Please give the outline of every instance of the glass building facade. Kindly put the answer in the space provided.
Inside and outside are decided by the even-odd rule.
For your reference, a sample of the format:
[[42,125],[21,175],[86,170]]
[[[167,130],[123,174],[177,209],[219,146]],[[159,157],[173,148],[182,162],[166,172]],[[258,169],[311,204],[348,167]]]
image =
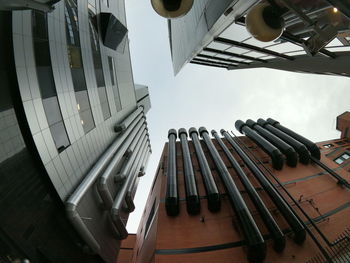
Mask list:
[[[2,80],[0,102],[0,207],[2,215],[0,219],[0,262],[9,262],[26,259],[30,262],[115,262],[119,251],[120,239],[117,232],[113,235],[111,231],[116,228],[111,220],[111,211],[101,205],[101,196],[97,189],[100,173],[96,173],[89,186],[84,184],[94,170],[111,168],[110,179],[118,174],[128,158],[129,148],[133,146],[135,163],[131,163],[128,175],[136,177],[146,164],[150,149],[145,120],[150,105],[139,105],[132,77],[129,49],[126,40],[116,50],[105,46],[103,33],[111,27],[104,28],[99,19],[99,13],[107,13],[122,24],[126,25],[124,0],[110,2],[89,0],[83,1],[68,0],[50,2],[53,6],[47,9],[15,10],[0,11],[0,48],[0,72]],[[125,192],[121,193],[119,188],[128,182],[127,177],[118,184],[109,185],[111,198],[124,198]],[[72,210],[69,201],[78,191],[81,199]],[[77,225],[68,213],[75,210],[81,223]],[[126,127],[120,134],[114,131],[115,126]],[[95,240],[101,249],[95,250],[90,240]],[[106,159],[106,152],[119,159]],[[109,57],[113,63],[113,72],[110,72]],[[104,167],[97,167],[103,160]],[[84,187],[84,195],[79,192]],[[143,145],[142,151],[137,151]]]

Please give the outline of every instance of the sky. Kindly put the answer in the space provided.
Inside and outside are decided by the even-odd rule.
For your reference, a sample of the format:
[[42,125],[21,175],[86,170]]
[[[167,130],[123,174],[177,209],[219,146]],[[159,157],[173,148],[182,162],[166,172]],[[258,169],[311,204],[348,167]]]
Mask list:
[[239,134],[234,127],[235,121],[239,119],[245,120],[271,117],[277,120],[283,125],[316,142],[331,139],[339,138],[340,134],[335,128],[336,117],[345,111],[350,110],[350,78],[296,73],[267,69],[249,69],[229,71],[225,69],[208,67],[197,65],[187,64],[175,78],[173,73],[168,34],[167,21],[154,12],[149,1],[126,0],[127,25],[129,32],[131,58],[135,83],[147,85],[149,89],[152,107],[147,115],[147,119],[152,148],[152,154],[149,161],[145,176],[141,178],[135,198],[136,210],[130,215],[127,227],[129,233],[136,233],[163,148],[167,138],[167,133],[170,128],[185,128],[205,126],[209,130],[214,129],[218,131],[222,128]]

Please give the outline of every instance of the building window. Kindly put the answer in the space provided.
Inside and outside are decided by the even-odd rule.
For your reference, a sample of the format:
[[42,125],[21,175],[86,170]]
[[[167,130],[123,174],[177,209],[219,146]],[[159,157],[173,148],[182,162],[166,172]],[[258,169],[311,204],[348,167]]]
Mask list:
[[84,130],[85,134],[92,130],[95,126],[95,124],[92,113],[91,106],[87,90],[86,82],[81,53],[79,34],[77,0],[66,0],[65,11],[66,28],[67,44],[68,54],[72,77],[74,90],[77,103],[77,107],[82,125]]
[[97,25],[95,20],[95,15],[94,10],[89,9],[89,22],[90,40],[92,52],[96,82],[98,90],[98,94],[103,115],[105,121],[107,119],[112,116],[111,115],[109,103],[107,94],[105,84],[103,69],[101,55],[99,41],[99,35],[97,31]]
[[109,55],[108,59],[110,74],[112,86],[113,91],[114,95],[114,97],[116,105],[117,112],[121,111],[122,107],[121,104],[120,95],[118,87],[118,85],[116,85],[115,78],[115,66],[113,57],[110,57]]
[[151,210],[148,216],[148,218],[146,222],[144,236],[145,240],[146,239],[151,226],[154,220],[156,212],[156,199],[155,199],[152,206]]
[[115,78],[114,71],[115,73],[114,63],[114,59],[112,57],[108,56],[108,61],[109,65],[110,75],[112,85],[115,85]]
[[348,153],[343,153],[343,154],[335,159],[334,158],[334,162],[335,162],[340,165],[341,164],[343,163],[350,158],[350,154]]
[[338,145],[344,145],[346,143],[342,141],[337,141],[339,142],[334,142]]
[[323,147],[328,149],[329,148],[333,147],[335,145],[331,144],[327,144],[323,145]]
[[47,14],[33,10],[32,15],[32,28],[33,36],[34,56],[36,64],[36,69],[40,92],[42,98],[43,106],[48,123],[51,134],[58,152],[62,151],[70,145],[70,143],[64,122],[63,121],[62,115],[57,96],[57,93],[53,75],[50,53],[47,23]]

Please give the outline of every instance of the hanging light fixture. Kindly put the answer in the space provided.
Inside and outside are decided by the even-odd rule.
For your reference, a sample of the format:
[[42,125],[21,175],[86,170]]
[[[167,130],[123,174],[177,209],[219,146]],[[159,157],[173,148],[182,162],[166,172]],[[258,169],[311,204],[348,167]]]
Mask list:
[[282,35],[284,28],[284,21],[282,17],[280,12],[275,8],[267,3],[260,3],[253,7],[248,13],[246,17],[246,27],[249,33],[256,39],[263,42],[267,42],[272,41],[278,38]]
[[189,12],[193,5],[193,0],[151,0],[151,3],[154,10],[161,16],[169,19],[182,17],[183,16]]

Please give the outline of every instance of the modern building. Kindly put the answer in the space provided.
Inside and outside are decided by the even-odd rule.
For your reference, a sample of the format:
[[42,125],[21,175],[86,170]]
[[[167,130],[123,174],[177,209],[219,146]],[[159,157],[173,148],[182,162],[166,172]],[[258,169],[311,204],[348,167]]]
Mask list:
[[320,142],[316,144],[280,124],[273,119],[243,122],[237,121],[235,127],[246,136],[238,136],[224,130],[211,132],[213,138],[205,128],[170,130],[168,135],[169,141],[164,147],[157,171],[137,233],[134,246],[134,237],[124,245],[128,255],[124,254],[124,262],[143,263],[160,262],[214,262],[218,263],[235,262],[303,262],[350,262],[350,231],[349,227],[350,205],[350,137],[343,132],[350,128],[350,113],[346,112],[337,118],[337,129],[342,132],[341,138]]
[[[168,20],[169,38],[174,71],[176,75],[186,63],[196,64],[233,70],[257,68],[265,68],[285,70],[296,72],[312,73],[345,76],[350,76],[350,71],[348,65],[350,54],[350,33],[349,29],[350,9],[348,1],[326,0],[311,1],[297,0],[268,1],[254,0],[228,0],[224,1],[207,0],[203,1],[193,1],[193,8],[183,17]],[[260,12],[254,14],[248,27],[252,29],[252,23],[256,27],[261,27],[264,34],[274,33],[277,27],[278,37],[274,41],[262,42],[253,37],[247,30],[245,21],[248,13]],[[262,5],[272,7],[279,15],[277,20],[279,24],[275,24],[274,13],[263,14],[258,8]]]
[[124,4],[124,0],[94,0],[28,1],[12,0],[0,2],[0,74],[1,78],[0,119],[0,262],[104,262],[115,263],[121,242],[128,234],[125,227],[129,215],[134,209],[133,199],[139,179],[143,175],[151,150],[145,116],[151,106],[147,86],[134,85],[130,57]]

